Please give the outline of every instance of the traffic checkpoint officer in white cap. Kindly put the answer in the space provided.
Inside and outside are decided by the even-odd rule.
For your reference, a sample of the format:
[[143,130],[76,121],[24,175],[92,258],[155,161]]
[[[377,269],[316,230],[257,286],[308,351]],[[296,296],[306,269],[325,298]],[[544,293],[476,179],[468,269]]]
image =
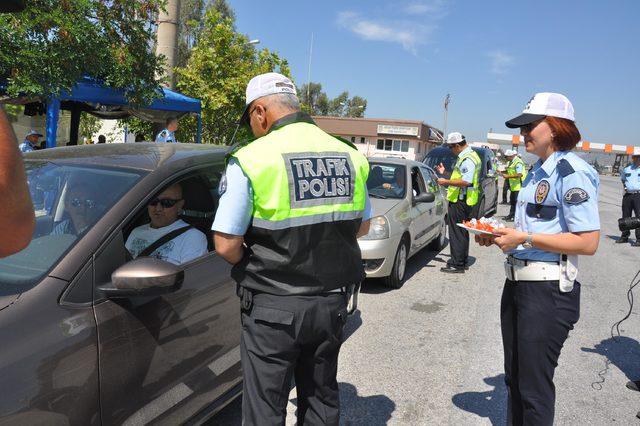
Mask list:
[[[480,191],[479,176],[481,160],[477,153],[468,145],[464,136],[458,132],[453,132],[448,135],[446,144],[457,158],[455,165],[449,178],[439,178],[437,183],[447,187],[447,198],[449,202],[447,218],[448,220],[451,256],[446,266],[441,268],[441,272],[452,273],[464,273],[467,268],[469,245],[469,235],[467,231],[456,225],[466,220],[471,219],[480,198]],[[437,171],[441,176],[445,174],[445,168],[442,163],[436,167]]]
[[577,280],[579,255],[593,255],[599,246],[600,226],[597,201],[599,184],[598,174],[593,168],[571,151],[582,138],[575,124],[573,106],[565,96],[557,93],[538,93],[530,100],[522,114],[506,122],[507,127],[518,128],[525,141],[526,151],[539,157],[526,178],[518,196],[515,218],[515,228],[505,228],[494,231],[500,236],[476,235],[476,241],[485,246],[494,244],[508,254],[505,264],[506,278],[501,303],[501,323],[505,368],[505,379],[508,389],[508,425],[552,425],[554,417],[555,393],[553,378],[563,344],[579,317],[580,295],[580,284]]
[[284,425],[291,382],[295,377],[298,425],[339,425],[339,391],[336,377],[338,356],[348,309],[347,297],[365,276],[357,238],[368,233],[371,209],[366,188],[369,166],[365,157],[349,142],[337,139],[318,128],[309,116],[301,112],[294,83],[288,78],[276,72],[255,76],[248,84],[243,122],[248,123],[257,139],[231,154],[219,191],[222,195],[213,225],[216,252],[233,265],[232,275],[237,282],[242,307],[241,314],[242,327],[241,358],[244,379],[242,408],[244,425]]
[[507,149],[504,154],[508,162],[507,169],[502,175],[506,182],[508,182],[510,193],[510,212],[504,219],[510,221],[514,220],[517,199],[522,183],[526,177],[526,168],[524,163],[515,150],[511,149]]
[[43,135],[36,131],[32,129],[26,134],[25,139],[19,146],[20,151],[24,153],[33,151],[37,148],[39,138],[43,136]]

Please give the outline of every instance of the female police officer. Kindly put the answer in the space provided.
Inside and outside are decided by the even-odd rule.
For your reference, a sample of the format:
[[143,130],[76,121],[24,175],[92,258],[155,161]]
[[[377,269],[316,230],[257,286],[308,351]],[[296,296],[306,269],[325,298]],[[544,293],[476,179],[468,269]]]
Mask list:
[[555,390],[553,382],[554,372],[563,343],[579,317],[580,284],[576,281],[577,269],[577,255],[593,255],[598,247],[600,229],[597,201],[599,179],[594,169],[570,151],[580,141],[580,134],[574,123],[573,107],[564,95],[553,93],[538,93],[529,102],[521,115],[506,122],[507,127],[519,128],[525,140],[526,151],[540,157],[525,180],[518,197],[514,227],[497,230],[498,237],[476,237],[476,241],[485,246],[497,244],[508,256],[505,266],[507,277],[501,301],[501,323],[504,351],[506,381],[509,391],[508,419],[510,424],[552,425],[554,416]]

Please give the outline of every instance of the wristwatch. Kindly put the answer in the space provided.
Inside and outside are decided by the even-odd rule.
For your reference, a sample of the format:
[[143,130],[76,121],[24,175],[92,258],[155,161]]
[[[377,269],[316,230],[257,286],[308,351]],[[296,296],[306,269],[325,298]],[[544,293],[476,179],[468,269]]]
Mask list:
[[532,239],[533,235],[531,232],[528,232],[528,234],[525,240],[522,245],[524,248],[528,249],[533,248],[533,243]]

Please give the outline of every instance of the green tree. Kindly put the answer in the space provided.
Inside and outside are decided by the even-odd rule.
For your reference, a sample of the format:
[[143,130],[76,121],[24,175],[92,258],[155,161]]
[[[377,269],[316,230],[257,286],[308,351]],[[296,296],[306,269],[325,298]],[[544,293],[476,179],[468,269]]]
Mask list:
[[164,0],[28,0],[25,11],[14,14],[0,14],[0,78],[7,79],[7,91],[10,96],[46,96],[58,94],[63,89],[70,89],[78,80],[87,75],[94,77],[115,88],[126,89],[127,96],[134,102],[147,103],[157,96],[158,81],[155,75],[161,75],[164,58],[156,56],[152,50],[152,41],[155,36],[155,20],[160,7],[164,6]]
[[359,96],[355,96],[348,100],[347,105],[347,109],[345,115],[348,117],[363,117],[367,106],[367,100]]
[[363,117],[367,104],[367,100],[359,96],[355,96],[349,99],[349,94],[346,90],[333,99],[329,99],[325,92],[322,91],[322,84],[312,82],[311,83],[302,85],[298,92],[303,111],[312,115],[327,116],[354,117]]
[[[230,143],[238,121],[245,107],[245,89],[248,82],[255,75],[266,72],[274,71],[289,75],[290,71],[287,62],[275,53],[265,49],[258,51],[251,45],[247,44],[249,38],[236,32],[232,17],[223,17],[221,13],[212,7],[206,12],[203,22],[203,28],[198,37],[198,42],[192,51],[186,66],[176,68],[178,90],[186,95],[198,98],[202,101],[203,142],[207,143],[226,144]],[[178,140],[186,142],[193,141],[196,133],[196,122],[194,117],[187,117],[180,120],[180,126],[176,136]],[[246,139],[250,134],[243,128],[236,140]]]
[[89,113],[83,112],[81,116],[79,128],[79,139],[86,137],[91,139],[95,133],[99,131],[101,127],[101,120],[97,117]]

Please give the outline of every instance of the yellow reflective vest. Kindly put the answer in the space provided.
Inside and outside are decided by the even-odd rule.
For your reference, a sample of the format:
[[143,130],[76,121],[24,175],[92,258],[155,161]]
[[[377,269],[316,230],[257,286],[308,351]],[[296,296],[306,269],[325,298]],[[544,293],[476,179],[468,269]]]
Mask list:
[[[454,166],[450,179],[453,180],[461,179],[462,175],[460,168],[462,164],[466,159],[470,159],[475,164],[475,170],[471,184],[471,186],[465,188],[466,192],[465,201],[467,205],[472,206],[476,205],[479,200],[480,191],[479,176],[481,164],[481,160],[478,154],[473,149],[468,149],[470,151],[461,153]],[[456,186],[450,185],[447,190],[447,200],[450,202],[455,203],[459,201],[462,188]]]

